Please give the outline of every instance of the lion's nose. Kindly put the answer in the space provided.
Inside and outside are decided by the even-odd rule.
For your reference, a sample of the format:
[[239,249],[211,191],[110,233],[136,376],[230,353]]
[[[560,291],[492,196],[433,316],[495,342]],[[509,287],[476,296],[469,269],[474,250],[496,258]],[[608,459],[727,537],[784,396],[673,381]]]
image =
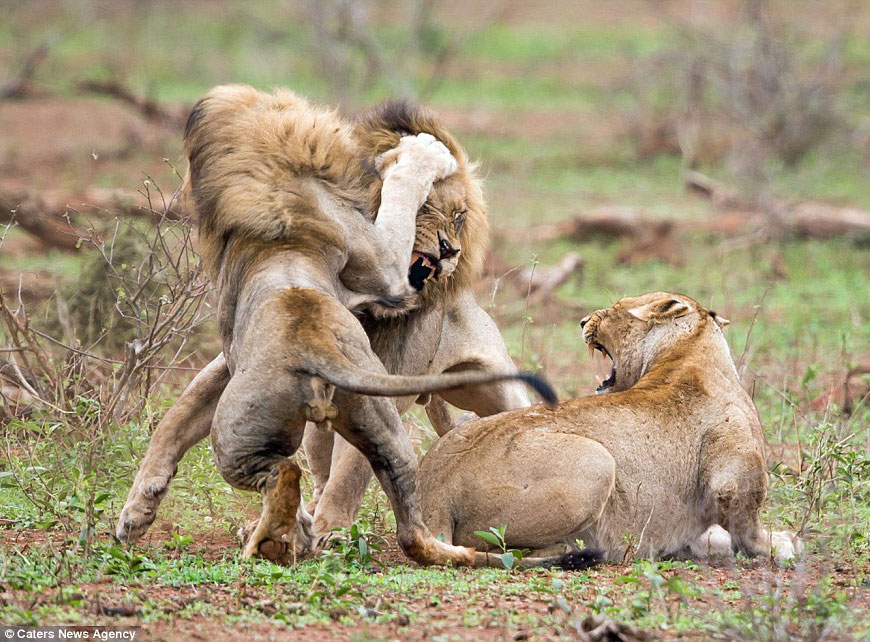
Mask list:
[[439,244],[440,256],[441,259],[449,259],[455,256],[459,253],[459,250],[451,245],[446,239],[441,239]]
[[580,323],[581,329],[585,327],[586,323],[587,324],[591,317],[591,315],[586,316],[580,320]]

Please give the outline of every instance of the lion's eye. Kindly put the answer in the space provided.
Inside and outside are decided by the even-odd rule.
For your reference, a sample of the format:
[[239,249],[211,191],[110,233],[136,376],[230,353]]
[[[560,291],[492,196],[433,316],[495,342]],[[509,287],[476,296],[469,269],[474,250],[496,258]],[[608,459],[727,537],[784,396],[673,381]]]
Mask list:
[[453,223],[456,230],[458,232],[464,223],[467,216],[467,207],[466,209],[455,211],[453,213]]

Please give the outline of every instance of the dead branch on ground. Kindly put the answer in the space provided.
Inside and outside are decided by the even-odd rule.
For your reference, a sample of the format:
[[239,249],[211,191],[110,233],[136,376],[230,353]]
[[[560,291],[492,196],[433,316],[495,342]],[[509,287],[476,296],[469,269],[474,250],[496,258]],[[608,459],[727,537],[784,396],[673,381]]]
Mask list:
[[548,298],[558,287],[573,277],[581,279],[585,263],[584,259],[575,252],[569,252],[563,256],[556,265],[545,267],[538,266],[525,268],[517,273],[516,280],[518,287],[522,288],[524,283],[530,299],[538,301]]
[[794,203],[781,199],[770,199],[763,204],[742,197],[736,189],[709,178],[696,171],[688,171],[683,173],[683,179],[690,190],[709,198],[718,206],[724,209],[742,209],[745,221],[749,223],[761,221],[766,233],[770,235],[791,235],[814,239],[828,239],[840,237],[870,237],[870,212],[853,208],[840,208],[826,204],[810,201]]
[[152,98],[141,96],[134,93],[120,82],[116,80],[106,81],[84,80],[77,83],[78,90],[82,93],[99,95],[112,98],[131,107],[151,122],[175,129],[183,128],[190,111],[190,107],[167,106]]
[[11,195],[0,193],[0,223],[4,224],[14,222],[47,247],[71,251],[78,248],[82,239],[87,237],[86,232],[81,228],[73,224],[65,214],[57,211],[48,211],[38,196],[27,194]]
[[595,240],[625,241],[628,246],[615,257],[619,263],[634,264],[656,259],[676,266],[684,264],[683,250],[675,235],[679,231],[697,232],[724,237],[745,238],[779,238],[790,236],[812,239],[847,238],[870,239],[870,212],[853,208],[842,208],[815,202],[790,203],[784,200],[768,200],[765,212],[759,210],[759,204],[743,197],[737,190],[694,171],[689,171],[683,176],[689,189],[712,200],[716,204],[727,211],[721,215],[704,220],[678,221],[671,219],[646,217],[633,208],[615,207],[601,208],[565,221],[522,230],[522,240],[541,244],[566,239],[579,244]]
[[78,194],[55,190],[49,190],[38,193],[26,190],[7,192],[0,190],[0,224],[14,222],[47,247],[70,251],[76,250],[81,244],[81,240],[94,238],[95,231],[82,224],[78,219],[87,218],[89,223],[114,217],[148,218],[156,222],[162,219],[179,220],[183,218],[183,213],[174,198],[164,199],[159,209],[152,208],[142,193],[124,190],[90,187]]
[[31,51],[25,58],[21,69],[18,74],[7,81],[0,88],[0,102],[9,99],[20,99],[31,95],[33,92],[31,85],[33,77],[40,64],[44,61],[48,54],[49,49],[47,45],[43,44]]
[[758,205],[741,196],[737,190],[694,170],[685,170],[682,174],[682,179],[690,192],[709,198],[717,207],[752,210]]
[[675,265],[682,265],[684,261],[683,254],[673,236],[676,225],[674,221],[666,219],[653,219],[642,216],[638,211],[632,208],[615,207],[599,209],[588,214],[552,225],[540,226],[533,231],[532,235],[536,242],[546,242],[564,238],[580,243],[596,240],[628,240],[629,246],[616,257],[620,263],[634,264],[655,259]]
[[510,265],[494,252],[489,251],[482,277],[492,281],[493,295],[500,287],[502,283],[508,284],[524,299],[538,303],[544,302],[552,298],[556,289],[572,278],[582,279],[585,261],[577,252],[568,252],[555,265],[545,266],[536,264],[530,267],[514,266]]

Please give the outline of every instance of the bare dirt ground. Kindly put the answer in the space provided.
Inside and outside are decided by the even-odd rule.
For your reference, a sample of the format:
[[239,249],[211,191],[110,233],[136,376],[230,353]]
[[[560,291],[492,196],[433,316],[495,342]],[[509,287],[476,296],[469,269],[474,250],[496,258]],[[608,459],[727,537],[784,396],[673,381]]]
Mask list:
[[[160,586],[158,579],[119,585],[110,575],[93,583],[79,584],[75,598],[83,602],[80,612],[92,615],[87,624],[114,626],[142,626],[147,640],[197,639],[208,640],[239,640],[302,639],[315,641],[364,639],[415,640],[445,639],[486,640],[558,639],[572,630],[569,617],[551,627],[508,627],[505,614],[533,617],[532,622],[561,612],[553,596],[545,593],[512,594],[504,589],[512,583],[523,586],[526,579],[521,571],[500,581],[498,586],[480,596],[473,608],[494,613],[489,619],[484,615],[482,623],[470,627],[466,619],[468,605],[460,600],[436,599],[429,602],[409,599],[399,592],[383,594],[376,601],[361,606],[368,616],[348,624],[347,617],[360,615],[339,607],[330,612],[331,625],[313,624],[296,630],[293,626],[293,616],[305,614],[306,605],[281,603],[263,587],[242,583],[189,586]],[[814,555],[792,569],[780,569],[768,561],[748,561],[663,572],[665,580],[676,574],[700,591],[682,603],[678,597],[668,597],[669,608],[682,608],[699,613],[738,608],[747,598],[768,595],[773,590],[794,591],[794,600],[802,600],[801,587],[816,585],[822,577],[832,576],[832,588],[847,592],[849,608],[856,612],[870,612],[870,586],[854,587],[853,577],[870,574],[870,565],[859,569]],[[0,529],[1,547],[27,553],[35,547],[60,551],[66,536],[56,532]],[[212,532],[194,533],[194,542],[185,553],[216,563],[239,551],[234,537]],[[583,592],[573,595],[574,603],[592,603],[600,586],[615,586],[633,570],[631,564],[606,564],[588,572],[591,580]],[[376,557],[380,565],[370,567],[373,574],[392,572],[408,563],[395,545],[393,533],[382,533],[389,545]],[[57,598],[54,591],[34,592],[8,591],[0,596],[7,604],[18,603],[31,609],[42,601],[53,603]],[[403,605],[413,610],[415,619],[397,618],[388,624],[365,620],[397,610]],[[268,617],[282,611],[288,622],[247,622],[242,615],[252,609]],[[701,634],[661,630],[648,632],[663,640],[705,637]],[[154,529],[151,540],[165,539],[169,533]],[[198,615],[189,610],[206,608],[210,614]],[[142,604],[150,604],[144,624]],[[552,572],[559,577],[570,576],[569,572]],[[184,617],[173,617],[186,608]],[[460,570],[461,574],[476,573],[472,570]],[[828,636],[827,640],[846,639]]]

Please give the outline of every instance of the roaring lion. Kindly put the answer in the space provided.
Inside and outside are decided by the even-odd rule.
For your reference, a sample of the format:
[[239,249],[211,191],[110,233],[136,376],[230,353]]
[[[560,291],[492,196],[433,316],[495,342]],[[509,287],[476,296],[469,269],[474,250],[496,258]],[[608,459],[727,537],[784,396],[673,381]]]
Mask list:
[[[297,496],[291,485],[298,482],[287,459],[300,445],[306,420],[334,429],[366,456],[395,509],[399,544],[410,557],[422,563],[468,563],[472,551],[435,541],[422,523],[415,496],[416,462],[393,400],[360,395],[417,398],[421,393],[466,394],[470,386],[495,383],[486,403],[518,401],[506,382],[526,381],[551,400],[553,391],[537,377],[517,373],[503,349],[480,350],[484,358],[476,364],[457,359],[475,351],[457,350],[445,368],[463,372],[411,377],[387,374],[383,363],[424,371],[436,361],[445,322],[467,293],[467,275],[481,258],[473,243],[467,253],[459,247],[467,223],[485,229],[480,193],[461,148],[423,112],[406,108],[380,109],[353,123],[285,91],[269,95],[241,85],[214,88],[193,109],[184,135],[189,168],[185,189],[199,218],[201,257],[216,286],[218,325],[225,351],[196,377],[157,429],[118,523],[119,538],[133,540],[149,526],[182,454],[211,431],[215,460],[224,478],[235,487],[263,492],[263,516],[249,531],[244,553],[286,558],[289,548],[310,542],[307,516],[301,506],[297,517],[285,509]],[[355,314],[368,314],[404,341],[391,342],[379,359]],[[456,329],[481,319],[472,309],[450,321]],[[403,331],[420,337],[403,336],[390,324],[419,310]],[[414,232],[422,217],[426,234]],[[470,370],[497,364],[489,373]]]
[[770,533],[761,526],[760,511],[766,495],[768,479],[764,464],[762,427],[755,406],[742,387],[722,329],[728,321],[684,295],[658,292],[620,301],[581,320],[583,338],[591,353],[600,350],[613,361],[611,376],[598,388],[599,395],[561,403],[555,410],[533,407],[475,421],[453,430],[436,443],[420,463],[419,482],[424,519],[432,532],[451,544],[470,546],[481,543],[474,531],[505,524],[507,547],[533,549],[529,565],[574,545],[577,540],[600,550],[610,560],[622,560],[627,553],[645,556],[728,554],[734,549],[751,556],[775,554],[781,560],[790,559],[800,550],[800,541],[786,532]]

